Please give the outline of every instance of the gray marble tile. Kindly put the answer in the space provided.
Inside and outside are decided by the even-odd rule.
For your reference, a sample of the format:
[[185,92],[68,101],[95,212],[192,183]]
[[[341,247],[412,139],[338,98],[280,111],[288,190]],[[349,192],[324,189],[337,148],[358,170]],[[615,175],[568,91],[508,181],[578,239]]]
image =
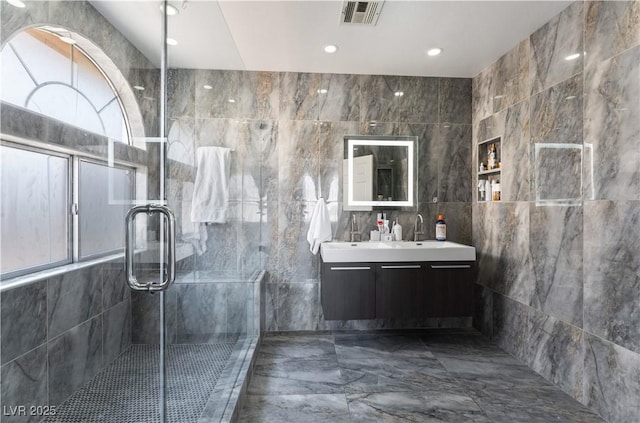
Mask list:
[[533,143],[545,143],[578,144],[582,143],[583,118],[582,114],[583,108],[583,75],[580,73],[531,97],[531,139]]
[[418,201],[423,202],[431,202],[433,198],[438,198],[438,193],[439,183],[438,179],[439,173],[439,161],[433,159],[436,157],[446,157],[438,155],[444,153],[445,148],[440,131],[440,125],[429,124],[425,125],[417,124],[411,124],[408,129],[412,135],[418,136],[418,159],[417,170],[418,181],[417,191]]
[[[437,214],[444,214],[447,225],[447,240],[468,245],[472,245],[472,229],[471,222],[472,212],[471,203],[467,202],[442,202],[437,204]],[[413,226],[413,216],[411,216],[410,222],[410,226]],[[405,237],[405,239],[413,240],[413,236],[409,238]],[[405,227],[403,222],[403,229]],[[435,238],[435,229],[434,236]]]
[[457,382],[435,358],[424,357],[420,358],[396,358],[373,359],[353,358],[347,359],[339,358],[340,370],[346,393],[381,392],[408,392],[440,389],[444,390],[457,388]]
[[48,336],[50,340],[63,332],[97,315],[102,312],[102,281],[98,269],[92,268],[86,268],[48,279],[47,298],[48,326]]
[[266,422],[299,422],[303,421],[308,423],[325,422],[349,421],[349,412],[345,394],[306,394],[304,395],[248,395],[238,421],[251,423]]
[[132,328],[131,327],[131,312],[130,303],[128,300],[122,302],[115,306],[107,310],[103,314],[103,343],[104,365],[108,365],[122,353],[131,345]]
[[103,367],[102,344],[102,317],[97,317],[82,324],[64,333],[60,336],[48,342],[48,371],[49,399],[52,404],[59,404],[94,376]]
[[[159,342],[160,330],[159,324],[160,318],[160,295],[137,291],[133,291],[131,297],[132,319],[132,343],[137,344],[156,344]],[[176,318],[177,310],[177,289],[172,289],[162,294],[165,301],[166,330],[167,342],[171,343],[175,343],[176,338],[177,324]]]
[[552,145],[548,144],[536,144],[534,152],[533,189],[535,196],[536,203],[540,205],[579,205],[582,198],[583,187],[582,182],[582,167],[583,151],[581,145],[571,144]]
[[307,394],[326,394],[343,393],[342,380],[336,357],[316,360],[292,359],[286,362],[256,363],[253,376],[248,391],[249,395],[284,395]]
[[400,105],[398,99],[394,94],[398,89],[399,84],[398,79],[401,77],[374,75],[360,75],[361,96],[362,100],[361,107],[361,116],[360,121],[367,122],[373,121],[386,122],[397,122],[400,114]]
[[525,361],[529,367],[577,400],[582,400],[583,390],[584,353],[583,342],[583,332],[578,328],[533,309],[529,315],[529,332],[527,336],[525,351]]
[[640,353],[640,312],[638,276],[640,269],[640,201],[620,202],[598,201],[585,203],[584,208],[584,329],[589,332],[637,353]]
[[585,343],[585,355],[584,392],[586,405],[597,412],[609,421],[624,422],[631,422],[640,421],[640,406],[638,402],[640,395],[640,355],[596,337],[586,333],[584,337]]
[[533,386],[522,386],[517,389],[498,387],[490,387],[483,389],[473,390],[470,395],[491,420],[492,422],[507,423],[546,423],[552,421],[560,421],[570,423],[587,423],[604,422],[600,417],[555,387]]
[[486,203],[477,203],[473,204],[472,224],[473,236],[473,244],[476,248],[477,257],[476,261],[477,275],[477,283],[494,291],[499,292],[504,292],[504,284],[500,273],[501,259],[500,233],[499,226],[495,223],[494,219],[500,219],[504,204],[495,202],[490,202]]
[[[439,78],[427,77],[398,77],[396,81],[396,88],[394,92],[394,99],[397,103],[399,113],[397,119],[399,122],[420,123],[438,123],[439,99]],[[397,97],[396,93],[403,93]]]
[[[239,113],[239,97],[240,73],[236,71],[216,70],[195,70],[195,118],[237,118]],[[209,85],[215,89],[205,89],[203,85]]]
[[359,75],[335,74],[322,74],[320,78],[320,93],[318,93],[319,109],[319,119],[323,121],[337,122],[342,121],[351,121],[356,122],[360,120],[360,104],[361,100],[360,79]]
[[23,8],[3,7],[0,11],[1,21],[0,36],[2,40],[7,40],[21,29],[38,23],[49,22],[49,6],[48,2],[34,2],[27,7]]
[[640,44],[640,5],[637,1],[591,1],[585,3],[585,67],[590,68],[630,48]]
[[454,359],[467,360],[475,362],[491,362],[514,365],[520,364],[517,360],[496,345],[487,338],[474,331],[469,331],[465,333],[426,334],[420,337],[427,349],[438,359],[445,359],[450,358]]
[[167,116],[175,118],[184,117],[195,117],[195,106],[196,90],[203,88],[200,86],[196,87],[196,71],[191,69],[168,69],[167,74]]
[[438,122],[445,123],[471,124],[472,90],[472,79],[468,78],[439,78],[439,101]]
[[225,340],[227,328],[227,294],[226,283],[205,283],[201,284],[190,284],[177,286],[177,343],[206,343],[218,340]]
[[253,284],[249,282],[239,282],[235,283],[227,283],[225,288],[226,292],[226,327],[227,339],[229,340],[236,336],[241,336],[245,334],[249,331],[251,322],[250,321],[251,314],[253,310],[250,306],[254,303],[253,294]]
[[318,193],[319,163],[319,133],[318,122],[304,121],[280,121],[278,135],[278,160],[279,166],[278,179],[279,201],[316,201]]
[[277,268],[274,274],[280,282],[303,282],[314,281],[319,278],[319,254],[313,255],[310,251],[310,247],[306,238],[312,214],[315,207],[315,202],[285,202],[280,204],[279,211],[277,240],[278,244]]
[[3,292],[1,296],[1,349],[2,365],[46,342],[47,338],[47,281],[43,281]]
[[[42,407],[49,410],[50,405],[54,407],[58,404],[50,404],[48,400],[47,379],[47,345],[43,345],[2,366],[1,371],[1,392],[3,412],[2,420],[8,422],[38,422],[44,414],[32,413],[31,407]],[[24,407],[24,413],[20,413],[20,406]]]
[[494,113],[513,105],[527,98],[530,92],[529,69],[530,47],[529,39],[525,39],[500,58],[495,64],[495,74],[492,86],[493,106]]
[[584,116],[584,135],[585,155],[589,155],[590,160],[585,160],[584,178],[586,198],[593,199],[634,200],[640,199],[640,151],[637,140],[640,135],[640,104],[637,100],[640,96],[640,80],[637,76],[640,72],[640,46],[626,51],[618,56],[593,66],[585,75]]
[[433,358],[433,354],[427,350],[421,340],[417,336],[396,334],[391,335],[371,334],[353,335],[349,334],[343,335],[335,334],[335,348],[339,363],[346,363],[347,361],[368,360],[401,360],[414,358],[419,359],[429,359]]
[[[584,49],[583,44],[584,14],[584,2],[574,2],[559,14],[544,25],[530,36],[530,61],[531,93],[535,94],[548,88],[576,74],[582,70]],[[565,60],[571,54],[580,54],[579,58],[572,60]]]
[[446,369],[461,385],[473,390],[500,389],[514,389],[527,386],[527,388],[538,387],[550,387],[553,386],[541,376],[535,373],[523,363],[513,363],[510,359],[503,360],[487,361],[471,360],[466,358],[438,357],[438,359]]
[[530,248],[535,275],[535,290],[531,305],[545,313],[572,324],[578,327],[582,327],[583,310],[583,212],[582,207],[541,207],[531,204],[530,217]]
[[279,115],[280,94],[279,77],[277,73],[273,72],[240,72],[239,93],[239,117],[251,119],[277,119]]
[[516,301],[510,299],[499,294],[494,294],[493,303],[493,339],[499,346],[519,359],[524,360],[526,351],[529,319],[529,311],[528,307]]
[[473,78],[472,87],[472,121],[477,122],[492,115],[494,112],[492,89],[493,91],[492,85],[494,84],[495,70],[495,64],[492,64],[481,72],[481,73]]
[[430,158],[430,164],[437,163],[438,171],[438,201],[445,202],[470,202],[472,190],[470,185],[472,181],[471,171],[472,167],[471,162],[471,125],[440,125],[440,136],[439,143],[442,143],[438,156],[425,156]]
[[328,360],[336,358],[336,353],[334,341],[334,337],[330,335],[311,335],[307,336],[303,335],[293,336],[274,335],[264,337],[260,347],[257,363],[285,363],[291,360]]
[[289,331],[296,331],[317,330],[321,311],[319,287],[319,283],[315,282],[307,283],[280,283],[277,287],[277,309],[276,313],[278,330]]
[[347,399],[352,422],[369,422],[374,421],[397,422],[491,422],[475,402],[461,391],[456,392],[437,390],[415,392],[394,392],[353,394],[347,395]]
[[322,74],[302,73],[287,72],[279,74],[280,95],[279,118],[293,120],[317,120],[319,117],[319,100]]
[[504,128],[501,134],[501,159],[507,168],[500,174],[501,192],[501,201],[529,201],[531,189],[531,166],[532,146],[530,140],[530,114],[528,101],[522,101],[496,116],[504,119]]

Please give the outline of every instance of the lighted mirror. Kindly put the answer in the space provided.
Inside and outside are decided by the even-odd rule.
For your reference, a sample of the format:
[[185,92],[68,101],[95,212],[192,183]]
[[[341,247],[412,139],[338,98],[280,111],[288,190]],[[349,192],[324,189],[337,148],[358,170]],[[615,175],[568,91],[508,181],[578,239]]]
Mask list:
[[417,137],[413,136],[376,136],[344,136],[345,150],[343,169],[343,196],[344,210],[371,210],[379,208],[414,208],[417,203],[416,195]]

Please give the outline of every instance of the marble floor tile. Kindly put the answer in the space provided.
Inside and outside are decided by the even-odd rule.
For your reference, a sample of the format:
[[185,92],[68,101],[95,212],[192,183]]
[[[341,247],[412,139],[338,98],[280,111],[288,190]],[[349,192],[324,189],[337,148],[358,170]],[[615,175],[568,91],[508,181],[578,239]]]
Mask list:
[[284,362],[269,362],[265,360],[261,363],[255,365],[254,372],[248,392],[254,395],[279,395],[302,394],[320,394],[343,393],[342,380],[336,357],[332,359],[322,359],[314,360],[294,359]]
[[433,389],[440,389],[455,390],[459,388],[455,379],[451,377],[439,361],[433,358],[424,358],[422,359],[385,359],[349,360],[345,362],[340,361],[340,370],[346,393],[417,391]]
[[588,423],[603,422],[605,421],[565,393],[554,387],[538,387],[522,386],[518,389],[495,389],[491,388],[475,390],[471,390],[469,394],[490,418],[496,423],[546,423],[554,421],[566,423]]
[[558,421],[591,423],[604,421],[587,408],[475,331],[452,330],[411,334],[370,333],[358,334],[287,335],[267,336],[263,341],[248,391],[247,399],[240,415],[241,422],[445,422],[529,423]]
[[492,422],[470,397],[441,390],[433,390],[424,392],[404,392],[400,393],[394,392],[346,395],[348,400],[351,422],[447,422],[451,423]]
[[312,395],[249,395],[243,408],[239,422],[255,423],[272,422],[276,423],[287,422],[303,422],[308,423],[331,422],[344,422],[349,420],[349,412],[345,394],[314,394]]
[[402,358],[412,359],[417,358],[433,358],[433,354],[429,352],[419,338],[409,335],[394,335],[365,334],[361,335],[335,335],[335,347],[338,360],[341,362],[346,359],[354,358],[359,360],[387,358],[401,359]]
[[293,338],[290,336],[269,336],[263,339],[260,349],[260,353],[257,362],[258,364],[266,362],[285,362],[292,359],[309,360],[327,359],[335,358],[336,354],[333,336],[319,336],[297,336]]
[[499,363],[474,360],[467,358],[446,358],[442,357],[438,359],[454,378],[456,378],[458,382],[473,389],[496,388],[503,388],[505,389],[516,388],[523,386],[540,387],[547,387],[552,385],[543,378],[523,364],[515,363]]

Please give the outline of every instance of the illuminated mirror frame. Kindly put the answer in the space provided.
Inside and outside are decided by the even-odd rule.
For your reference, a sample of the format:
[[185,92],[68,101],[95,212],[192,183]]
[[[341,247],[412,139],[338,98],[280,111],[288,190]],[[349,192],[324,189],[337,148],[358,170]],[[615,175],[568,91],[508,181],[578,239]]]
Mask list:
[[[384,137],[356,136],[345,136],[348,166],[347,179],[348,195],[347,199],[348,203],[346,206],[351,207],[363,206],[392,208],[401,207],[415,207],[417,203],[415,196],[416,185],[417,187],[415,170],[416,162],[417,137],[413,136]],[[408,183],[407,190],[407,201],[359,201],[354,200],[353,168],[354,148],[358,146],[379,146],[406,147],[408,155],[407,174]]]

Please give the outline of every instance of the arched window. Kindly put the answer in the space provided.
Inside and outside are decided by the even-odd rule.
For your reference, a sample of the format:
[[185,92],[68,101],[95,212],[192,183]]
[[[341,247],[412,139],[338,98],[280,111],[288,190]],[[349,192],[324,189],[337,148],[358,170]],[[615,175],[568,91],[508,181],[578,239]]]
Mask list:
[[126,143],[130,143],[131,131],[118,94],[105,74],[71,37],[68,31],[63,28],[46,26],[25,30],[15,35],[2,49],[1,55],[2,101],[39,113],[89,131]]

